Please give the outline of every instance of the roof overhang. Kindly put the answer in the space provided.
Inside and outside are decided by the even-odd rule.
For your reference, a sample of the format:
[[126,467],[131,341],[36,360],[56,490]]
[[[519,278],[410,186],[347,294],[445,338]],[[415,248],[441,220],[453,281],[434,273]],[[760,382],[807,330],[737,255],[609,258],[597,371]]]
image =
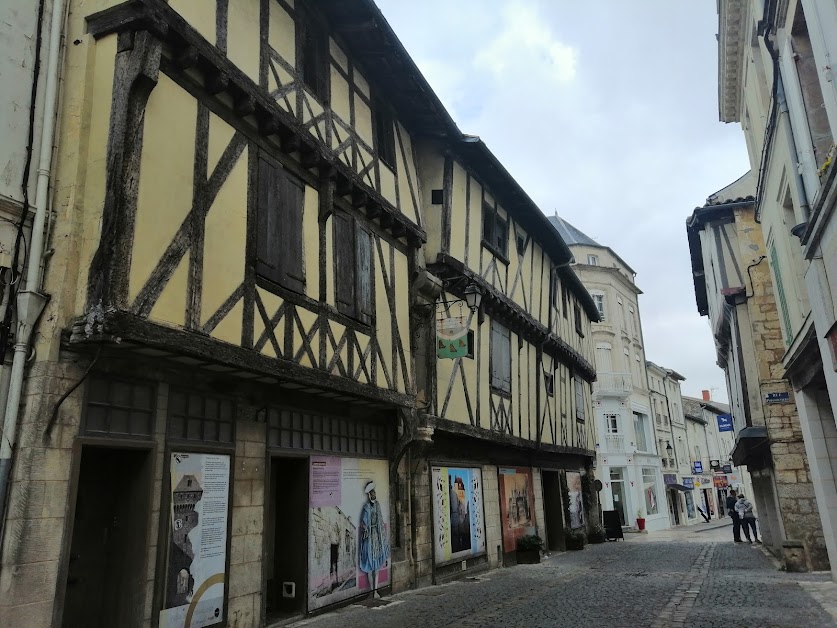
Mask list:
[[747,35],[746,12],[747,4],[742,0],[718,0],[718,87],[719,119],[724,122],[740,122],[740,107],[745,41]]
[[739,432],[732,453],[733,464],[737,466],[746,465],[750,466],[756,464],[756,466],[761,466],[761,459],[770,452],[768,448],[769,442],[767,428],[763,426],[751,426],[743,429]]

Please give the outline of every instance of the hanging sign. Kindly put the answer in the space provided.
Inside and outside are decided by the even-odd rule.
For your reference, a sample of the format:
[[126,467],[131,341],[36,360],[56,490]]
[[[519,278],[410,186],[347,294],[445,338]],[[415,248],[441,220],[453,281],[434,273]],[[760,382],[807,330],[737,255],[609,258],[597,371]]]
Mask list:
[[703,468],[702,461],[693,461],[693,473],[698,474],[702,474],[703,472]]
[[684,487],[690,489],[694,488],[695,484],[694,483],[694,478],[690,477],[683,477],[682,483]]
[[469,354],[468,337],[468,328],[466,318],[461,316],[441,318],[437,320],[437,358],[442,359],[453,359],[467,356]]
[[733,432],[733,424],[731,415],[726,414],[717,415],[718,432]]
[[732,465],[728,464],[724,464],[722,468],[722,471],[727,474],[732,473]]

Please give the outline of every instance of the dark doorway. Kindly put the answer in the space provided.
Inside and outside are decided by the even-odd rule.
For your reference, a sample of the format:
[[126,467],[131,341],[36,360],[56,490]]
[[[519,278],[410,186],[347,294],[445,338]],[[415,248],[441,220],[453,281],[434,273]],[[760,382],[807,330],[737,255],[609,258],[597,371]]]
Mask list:
[[277,458],[271,458],[271,466],[268,517],[266,536],[267,541],[266,604],[268,619],[272,620],[304,614],[306,610],[307,592],[308,518],[308,474],[309,464],[307,458]]
[[668,497],[670,520],[672,525],[676,526],[681,524],[679,504],[679,495],[677,489],[668,489]]
[[149,516],[152,456],[148,450],[102,448],[85,446],[82,450],[63,613],[63,627],[70,628],[80,626],[99,628],[142,626],[145,606],[146,552]]
[[561,497],[561,490],[560,473],[552,471],[543,471],[544,512],[546,525],[548,550],[553,551],[562,551],[566,549],[564,529],[565,528],[564,513]]

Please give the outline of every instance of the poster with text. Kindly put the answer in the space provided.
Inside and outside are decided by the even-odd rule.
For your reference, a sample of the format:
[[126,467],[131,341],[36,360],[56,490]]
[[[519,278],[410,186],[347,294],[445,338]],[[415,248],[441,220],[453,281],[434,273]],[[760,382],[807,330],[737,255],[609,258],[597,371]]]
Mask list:
[[566,474],[566,478],[568,490],[568,504],[570,528],[582,528],[585,524],[585,519],[582,488],[581,474],[577,472],[568,472]]
[[504,552],[512,552],[516,550],[516,544],[519,537],[536,533],[536,526],[534,502],[534,493],[531,470],[527,468],[499,468],[499,489],[503,544]]
[[389,509],[389,468],[386,460],[375,460],[329,457],[311,457],[310,463],[309,502],[310,507],[308,611],[389,586],[391,573]]
[[229,495],[230,455],[183,453],[172,453],[170,468],[171,489],[170,530],[164,604],[160,614],[159,628],[199,628],[220,623],[224,620],[224,595],[226,583],[226,557]]
[[473,468],[432,467],[433,496],[434,542],[435,559],[437,563],[442,563],[484,553],[486,549],[481,469]]

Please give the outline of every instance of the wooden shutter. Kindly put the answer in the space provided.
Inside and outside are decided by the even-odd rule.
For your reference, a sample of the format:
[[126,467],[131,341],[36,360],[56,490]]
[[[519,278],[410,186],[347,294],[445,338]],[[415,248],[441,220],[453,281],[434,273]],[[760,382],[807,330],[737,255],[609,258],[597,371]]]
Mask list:
[[304,184],[296,178],[286,173],[279,173],[283,175],[280,196],[280,208],[282,221],[281,232],[281,247],[279,253],[280,271],[280,283],[287,288],[304,293],[305,283],[303,238]]
[[372,235],[357,224],[355,228],[356,242],[356,261],[357,265],[356,276],[357,282],[356,291],[358,311],[358,318],[362,323],[371,325],[374,321],[373,285],[374,277],[374,270],[372,250]]
[[495,321],[492,321],[491,332],[491,355],[490,359],[491,375],[491,386],[496,389],[507,393],[511,391],[511,366],[510,343],[510,331]]
[[280,277],[279,218],[277,205],[278,197],[278,182],[280,173],[277,167],[266,160],[260,158],[258,176],[258,223],[257,246],[257,273],[273,281],[279,281]]
[[354,223],[352,218],[336,212],[333,217],[334,223],[334,248],[336,269],[335,274],[335,300],[338,311],[349,316],[354,316],[355,310],[355,265]]
[[576,375],[574,379],[575,387],[576,420],[584,420],[585,416],[585,410],[582,382]]

